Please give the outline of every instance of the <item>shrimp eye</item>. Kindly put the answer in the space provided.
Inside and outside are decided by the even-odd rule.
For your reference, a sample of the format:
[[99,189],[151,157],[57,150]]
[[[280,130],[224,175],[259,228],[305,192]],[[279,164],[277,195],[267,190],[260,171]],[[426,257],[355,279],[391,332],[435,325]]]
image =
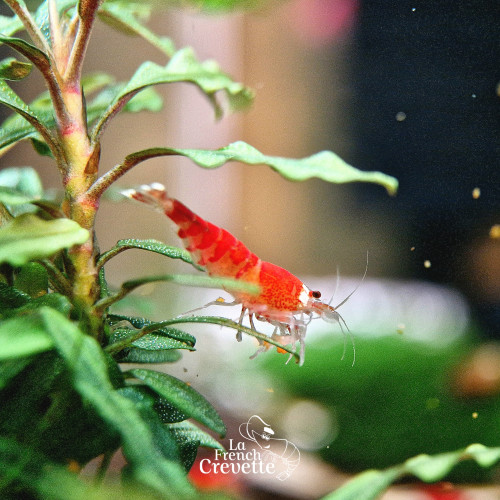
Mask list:
[[312,297],[317,299],[321,297],[321,292],[319,291],[312,291]]

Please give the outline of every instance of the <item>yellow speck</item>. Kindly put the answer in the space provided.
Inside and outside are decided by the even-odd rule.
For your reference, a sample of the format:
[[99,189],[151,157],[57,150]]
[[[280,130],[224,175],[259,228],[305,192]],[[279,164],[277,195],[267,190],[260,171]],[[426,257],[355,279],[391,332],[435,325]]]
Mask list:
[[500,237],[500,224],[496,224],[492,226],[489,233],[490,238],[495,239],[499,239]]
[[473,412],[472,414],[472,418],[475,419],[479,418],[478,417],[478,413],[477,412]]
[[439,407],[440,403],[440,401],[439,399],[434,397],[435,398],[429,398],[426,402],[426,408],[429,410],[435,409]]
[[78,462],[74,460],[69,460],[68,465],[68,470],[71,472],[78,473],[80,472],[82,468]]
[[223,303],[225,303],[225,299],[222,297],[218,297],[216,300],[216,302]]
[[472,195],[473,199],[478,199],[480,197],[481,193],[480,189],[479,187],[475,187],[472,192]]
[[265,390],[270,393],[274,393],[274,389],[270,387]]
[[397,325],[397,333],[399,334],[403,334],[406,326],[404,323],[401,323]]
[[425,268],[429,268],[431,267],[431,263],[430,260],[425,260],[424,262],[424,266]]

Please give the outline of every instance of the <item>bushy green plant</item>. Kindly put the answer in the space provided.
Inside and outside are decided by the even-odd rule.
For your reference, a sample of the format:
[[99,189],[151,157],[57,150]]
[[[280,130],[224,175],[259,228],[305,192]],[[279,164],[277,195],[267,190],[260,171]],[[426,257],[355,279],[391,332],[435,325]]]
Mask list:
[[[212,279],[200,274],[153,276],[125,282],[114,292],[108,286],[103,272],[109,259],[130,248],[141,249],[193,264],[187,252],[153,240],[126,239],[100,254],[94,224],[104,192],[132,168],[153,157],[178,155],[188,157],[202,168],[216,168],[229,161],[268,165],[288,179],[299,180],[318,177],[330,182],[368,181],[384,185],[391,194],[398,187],[394,179],[377,172],[361,172],[328,151],[300,160],[269,157],[240,141],[214,151],[159,147],[128,154],[121,164],[104,173],[99,171],[101,138],[109,122],[121,112],[160,111],[162,101],[153,86],[184,81],[196,85],[219,116],[223,112],[216,94],[223,93],[232,109],[243,109],[252,102],[252,91],[229,77],[212,61],[200,62],[191,48],[176,49],[170,39],[154,34],[144,23],[152,9],[163,2],[135,2],[123,0],[51,0],[42,2],[35,11],[30,11],[22,0],[4,0],[15,15],[0,18],[0,41],[23,57],[22,61],[10,57],[0,63],[0,102],[15,112],[0,129],[0,152],[28,139],[39,154],[51,157],[60,174],[63,195],[60,203],[47,198],[34,168],[8,168],[0,171],[0,497],[4,498],[121,498],[121,492],[81,481],[74,472],[95,457],[103,457],[96,478],[103,478],[111,456],[121,447],[127,463],[123,471],[130,497],[190,498],[196,494],[186,477],[200,446],[220,448],[218,441],[187,419],[193,420],[223,437],[226,426],[210,403],[190,386],[168,374],[144,368],[121,371],[119,364],[126,361],[140,364],[176,362],[182,350],[194,350],[195,337],[174,327],[182,323],[213,323],[237,329],[237,324],[224,318],[203,316],[169,319],[159,323],[140,317],[116,315],[109,309],[138,286],[154,281],[172,281],[180,285],[245,288],[245,284]],[[166,57],[165,66],[145,61],[128,81],[117,83],[109,74],[81,74],[92,28],[99,17],[111,28],[141,36]],[[26,79],[33,67],[42,75],[48,90],[29,104],[25,103],[5,81]],[[192,2],[217,9],[250,2]],[[249,335],[260,336],[255,331],[244,329]]]

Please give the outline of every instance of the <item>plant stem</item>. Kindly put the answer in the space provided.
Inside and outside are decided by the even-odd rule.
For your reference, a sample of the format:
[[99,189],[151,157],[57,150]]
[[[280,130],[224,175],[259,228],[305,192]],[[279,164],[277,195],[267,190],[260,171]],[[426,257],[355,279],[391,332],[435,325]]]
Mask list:
[[78,7],[79,23],[75,42],[72,49],[66,71],[64,75],[65,81],[69,84],[75,84],[80,82],[81,74],[84,58],[97,11],[102,0],[80,0]]
[[39,49],[48,55],[51,54],[51,49],[47,43],[43,34],[35,22],[29,11],[25,7],[15,0],[4,0],[5,2],[18,17],[27,31],[30,37]]
[[106,190],[108,188],[116,181],[133,168],[140,163],[149,159],[162,156],[172,156],[174,153],[169,154],[165,152],[165,148],[151,148],[149,149],[140,151],[126,156],[123,162],[115,166],[110,170],[99,178],[89,189],[87,194],[90,198],[98,200]]
[[49,275],[49,280],[51,285],[54,290],[63,294],[68,297],[72,297],[72,291],[71,286],[67,279],[57,267],[48,259],[45,259],[40,262],[44,267],[47,271]]

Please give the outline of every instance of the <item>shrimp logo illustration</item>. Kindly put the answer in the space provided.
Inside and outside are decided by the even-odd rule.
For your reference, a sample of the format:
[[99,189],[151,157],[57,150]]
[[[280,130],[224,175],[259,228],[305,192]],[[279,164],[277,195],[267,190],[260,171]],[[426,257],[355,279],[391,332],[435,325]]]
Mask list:
[[239,428],[240,435],[245,439],[253,442],[263,451],[259,454],[263,461],[273,463],[279,471],[275,478],[283,481],[290,477],[292,473],[298,466],[300,462],[300,451],[294,444],[285,439],[273,437],[275,433],[271,427],[263,421],[263,419],[257,415],[252,415],[247,422],[241,424]]

